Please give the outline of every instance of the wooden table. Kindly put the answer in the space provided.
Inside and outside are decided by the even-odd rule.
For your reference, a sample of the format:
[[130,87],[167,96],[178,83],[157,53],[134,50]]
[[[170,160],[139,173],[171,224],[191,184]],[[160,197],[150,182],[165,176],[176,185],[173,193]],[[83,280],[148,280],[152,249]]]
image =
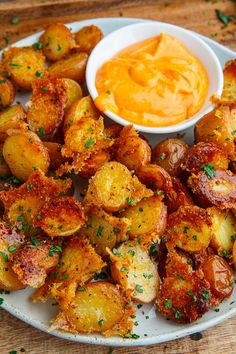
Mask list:
[[[28,0],[8,1],[0,0],[0,46],[4,47],[7,41],[13,42],[32,33],[42,29],[48,23],[55,21],[68,22],[97,17],[133,17],[159,20],[179,25],[191,29],[216,40],[230,48],[236,50],[236,21],[234,17],[226,26],[218,19],[215,13],[215,9],[219,9],[223,13],[229,15],[236,15],[236,2],[232,0],[168,0],[87,0]],[[79,353],[94,354],[111,352],[108,347],[98,347],[74,343],[61,340],[43,333],[20,321],[4,311],[0,310],[1,321],[0,328],[0,354],[6,354],[13,349],[20,353],[21,348],[25,349],[27,353],[36,354],[58,354]],[[235,334],[236,324],[236,317],[213,328],[198,334],[179,340],[149,347],[137,348],[114,348],[113,354],[127,353],[138,354],[156,353],[181,354],[198,353],[231,354],[236,353],[236,338]],[[17,18],[21,21],[15,25],[10,22],[13,18]]]

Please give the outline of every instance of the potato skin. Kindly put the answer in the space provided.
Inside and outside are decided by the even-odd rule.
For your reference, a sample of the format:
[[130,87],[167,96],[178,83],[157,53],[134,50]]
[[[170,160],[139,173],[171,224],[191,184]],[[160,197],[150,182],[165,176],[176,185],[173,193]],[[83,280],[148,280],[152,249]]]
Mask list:
[[38,168],[45,172],[48,170],[50,161],[48,152],[41,141],[35,133],[28,131],[18,131],[20,132],[10,136],[5,140],[3,147],[3,156],[13,175],[22,181],[26,181],[33,171]]
[[72,105],[74,103],[81,99],[82,99],[83,93],[82,95],[82,90],[80,86],[76,81],[66,78],[67,79],[62,79],[65,85],[67,99],[66,101],[65,112],[69,111],[68,110]]
[[75,53],[64,59],[62,59],[51,65],[50,65],[48,69],[49,73],[59,78],[68,78],[74,80],[80,84],[84,82],[85,78],[85,71],[88,58],[87,54],[83,52],[79,53]]
[[236,176],[229,171],[215,170],[215,176],[210,180],[203,170],[196,175],[192,175],[188,180],[188,185],[191,189],[199,203],[202,207],[215,206],[221,209],[226,209],[235,207],[236,201]]
[[62,146],[60,143],[45,141],[44,140],[43,144],[46,148],[48,152],[50,160],[50,169],[55,170],[57,170],[62,164],[66,162],[66,160],[61,154],[61,150]]
[[152,152],[152,162],[160,166],[166,170],[172,177],[177,177],[181,174],[181,170],[180,166],[184,159],[188,150],[188,145],[183,141],[179,139],[174,138],[170,138],[162,141],[157,144],[154,148]]
[[95,174],[99,168],[103,166],[103,165],[111,160],[110,152],[107,150],[100,150],[91,156],[86,162],[79,173],[79,176],[85,179],[88,179],[95,175]]
[[4,159],[3,154],[3,144],[0,144],[0,177],[7,177],[11,176],[11,172],[9,168]]
[[75,198],[71,197],[59,197],[44,204],[40,211],[39,215],[37,216],[36,225],[38,226],[51,237],[60,236],[69,236],[73,234],[79,230],[86,220],[83,208]]
[[3,57],[3,65],[5,69],[15,83],[23,89],[30,90],[32,87],[33,82],[43,75],[45,71],[45,58],[40,50],[35,50],[31,47],[25,47],[21,48],[17,47],[11,47],[5,51]]
[[172,190],[173,186],[172,185],[172,181],[170,175],[161,167],[155,164],[149,164],[138,167],[136,171],[136,174],[140,181],[144,184],[149,188],[155,191],[155,190],[159,190],[167,192]]
[[47,26],[44,32],[40,37],[39,41],[42,45],[42,49],[44,54],[48,60],[53,62],[61,59],[70,52],[71,48],[75,45],[72,34],[68,28],[64,24],[60,23],[52,23]]
[[189,173],[196,173],[201,171],[201,166],[205,164],[210,164],[216,169],[228,170],[228,164],[229,162],[227,157],[227,153],[216,145],[215,143],[211,142],[200,142],[193,146],[189,149],[183,162],[180,167],[185,171]]
[[130,125],[124,127],[120,133],[120,137],[116,140],[115,147],[115,156],[116,160],[126,166],[130,170],[136,170],[140,166],[150,163],[151,157],[151,149],[149,145],[146,140],[140,138],[132,126]]
[[18,129],[20,128],[23,121],[25,120],[26,116],[24,109],[21,105],[17,104],[10,107],[4,109],[4,110],[0,111],[0,142],[4,142],[8,135],[7,131],[13,129]]
[[54,134],[62,122],[65,107],[67,98],[66,93],[66,87],[64,82],[60,79],[53,77],[49,77],[47,78],[39,80],[33,84],[33,93],[31,97],[31,102],[29,108],[27,112],[27,119],[29,126],[32,131],[36,132],[43,138]]
[[103,34],[101,30],[97,26],[93,25],[89,26],[82,27],[76,34],[75,32],[75,40],[79,47],[82,52],[87,52],[85,53],[90,54],[93,49],[97,44],[103,37]]
[[0,76],[0,109],[2,109],[2,107],[6,107],[12,104],[14,100],[15,96],[15,89],[11,81],[6,78],[2,76]]
[[166,198],[165,201],[168,208],[168,212],[171,213],[176,211],[181,206],[189,205],[193,205],[195,204],[191,195],[189,191],[185,185],[177,178],[173,177],[172,180],[172,189],[168,190],[166,194]]

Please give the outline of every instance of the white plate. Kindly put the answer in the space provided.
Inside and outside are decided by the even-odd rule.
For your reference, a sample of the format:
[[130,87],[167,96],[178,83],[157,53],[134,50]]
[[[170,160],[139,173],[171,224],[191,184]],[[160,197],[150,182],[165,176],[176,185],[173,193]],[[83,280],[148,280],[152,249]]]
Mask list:
[[[161,315],[156,314],[152,305],[144,305],[138,312],[136,320],[140,323],[134,329],[134,333],[140,336],[138,339],[125,339],[116,336],[105,338],[99,335],[76,335],[55,331],[49,332],[48,327],[50,321],[56,314],[58,310],[56,306],[52,306],[53,302],[33,304],[30,299],[32,292],[31,288],[6,295],[0,295],[4,299],[3,308],[18,318],[35,327],[43,331],[62,338],[82,343],[116,346],[124,346],[149,345],[176,339],[196,332],[204,330],[221,322],[236,314],[236,290],[229,300],[223,302],[220,306],[220,311],[218,312],[211,310],[199,320],[192,324],[182,325],[176,324],[163,318]],[[104,18],[100,19],[94,19],[72,23],[67,26],[75,31],[86,25],[94,24],[100,27],[105,35],[117,29],[143,20],[127,18]],[[214,51],[218,57],[222,65],[228,60],[236,57],[236,53],[205,37],[201,37]],[[14,44],[18,46],[27,46],[32,44],[37,41],[39,37],[39,33],[30,36]],[[191,129],[185,132],[184,140],[193,144],[193,131]],[[149,134],[147,137],[153,144],[161,139]],[[25,95],[18,95],[16,100],[24,102],[29,98]]]

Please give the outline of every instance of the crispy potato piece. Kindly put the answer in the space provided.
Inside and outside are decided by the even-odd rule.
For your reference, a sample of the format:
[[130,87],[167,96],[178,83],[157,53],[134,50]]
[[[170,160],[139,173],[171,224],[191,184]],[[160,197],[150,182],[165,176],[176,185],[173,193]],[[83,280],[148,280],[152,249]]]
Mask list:
[[209,282],[211,291],[213,295],[215,295],[218,299],[220,303],[224,298],[228,298],[232,293],[234,286],[234,280],[233,271],[225,260],[217,255],[211,255],[208,257],[206,257],[201,267],[203,271],[205,280]]
[[118,282],[126,293],[129,294],[134,301],[145,303],[150,303],[156,298],[159,285],[159,278],[156,266],[155,265],[150,258],[147,252],[143,250],[138,244],[133,241],[127,241],[121,245],[118,249],[113,249],[113,254],[110,250],[111,266],[111,273],[114,280]]
[[89,25],[91,26],[86,26],[81,28],[76,34],[75,32],[75,40],[77,44],[78,44],[81,51],[90,54],[93,49],[97,44],[103,37],[103,34],[100,28],[94,25]]
[[105,127],[105,135],[110,138],[113,139],[115,139],[119,137],[120,133],[123,128],[124,127],[116,123]]
[[24,109],[21,105],[17,104],[10,107],[5,108],[5,109],[0,111],[0,142],[4,142],[5,140],[8,136],[7,131],[12,129],[16,129],[20,128],[22,122],[25,120],[26,116]]
[[97,253],[103,256],[108,254],[106,249],[107,247],[111,249],[115,247],[117,243],[122,241],[127,240],[127,231],[131,224],[131,221],[123,217],[119,218],[111,215],[107,213],[100,208],[94,208],[87,212],[88,218],[86,225],[82,227],[80,231],[80,235],[87,238],[91,243],[95,249]]
[[89,205],[94,205],[101,206],[104,210],[112,212],[118,211],[132,203],[134,206],[138,201],[145,197],[151,196],[153,194],[151,190],[146,189],[138,180],[135,176],[133,178],[128,168],[118,162],[113,161],[107,163],[102,166],[90,180],[88,190],[85,199],[85,203]]
[[63,80],[53,77],[49,77],[44,79],[39,80],[33,84],[33,93],[31,97],[29,108],[27,112],[27,119],[29,126],[31,130],[38,133],[42,137],[55,134],[56,130],[62,122],[65,107],[67,98],[66,91],[66,86]]
[[187,153],[183,162],[181,165],[181,168],[189,173],[196,173],[201,171],[201,166],[209,163],[216,169],[228,170],[229,161],[227,157],[228,154],[214,143],[212,142],[200,142],[191,147]]
[[15,47],[11,47],[4,52],[3,57],[3,64],[5,69],[12,79],[16,84],[24,89],[31,90],[33,82],[38,79],[36,78],[42,77],[45,71],[45,58],[40,50],[35,50],[31,47],[21,47],[23,48]]
[[143,199],[134,206],[129,206],[125,211],[121,213],[121,216],[126,218],[131,219],[131,228],[129,232],[129,236],[133,239],[137,238],[140,243],[145,244],[149,244],[158,241],[163,234],[166,228],[167,222],[167,209],[162,200],[159,196],[151,196],[153,197]]
[[215,206],[221,209],[226,209],[235,207],[236,203],[236,176],[229,171],[216,170],[214,173],[215,176],[211,179],[208,177],[204,171],[200,172],[196,175],[192,175],[188,180],[188,185],[191,189],[200,204],[204,207],[211,206]]
[[61,311],[56,318],[51,329],[60,329],[75,333],[90,333],[95,332],[102,333],[108,336],[112,334],[125,335],[131,332],[133,324],[131,317],[135,312],[132,304],[127,304],[127,301],[115,285],[107,282],[96,282],[80,287],[77,291],[67,310]]
[[96,108],[90,96],[86,96],[75,102],[72,105],[66,114],[64,120],[63,125],[63,129],[64,135],[68,129],[69,128],[76,122],[80,121],[83,118],[92,118],[96,120],[99,118],[100,114]]
[[219,255],[223,256],[231,253],[233,246],[233,241],[232,236],[236,234],[236,221],[233,213],[229,210],[222,211],[214,207],[208,208],[208,212],[212,219],[212,223],[211,230],[212,236],[210,244],[217,251]]
[[88,179],[95,175],[95,174],[99,168],[103,166],[103,165],[111,160],[110,152],[109,151],[104,149],[105,150],[101,150],[92,155],[91,156],[86,162],[86,164],[84,165],[79,173],[79,176],[83,178]]
[[10,136],[6,139],[3,145],[3,156],[13,175],[22,181],[26,181],[33,171],[38,168],[45,172],[48,170],[50,161],[48,152],[39,138],[35,133],[22,129],[20,130],[16,131]]
[[48,69],[49,73],[57,77],[62,78],[68,78],[76,81],[80,84],[84,82],[85,78],[85,71],[88,58],[87,54],[83,52],[78,52],[80,53],[75,53],[71,54],[68,58],[62,59],[51,65],[50,65]]
[[10,105],[13,103],[15,96],[15,89],[10,80],[0,75],[0,108],[9,106]]
[[224,74],[224,86],[222,94],[219,101],[223,104],[227,105],[236,102],[236,61],[234,60],[229,60],[229,61],[225,63],[223,72]]
[[[9,230],[7,230],[3,223],[0,223],[0,288],[6,290],[10,291],[14,291],[19,290],[25,288],[25,285],[21,282],[20,281],[17,276],[12,269],[12,267],[10,261],[11,257],[11,253],[9,250],[9,246],[11,246],[15,245],[19,246],[20,242],[15,236],[15,234],[13,234],[13,238]],[[12,250],[16,249],[16,247],[12,248]]]
[[67,112],[73,104],[79,100],[82,99],[83,93],[82,95],[82,90],[80,86],[76,81],[67,78],[61,80],[65,83],[66,93],[67,99],[65,108],[65,112]]
[[187,144],[183,141],[179,139],[175,138],[169,138],[158,143],[154,148],[152,152],[152,162],[162,167],[173,177],[177,177],[181,174],[181,170],[180,166],[184,159],[189,148]]
[[58,180],[51,178],[46,177],[41,170],[37,170],[32,173],[27,182],[22,185],[18,188],[13,190],[0,192],[0,197],[4,205],[5,210],[4,217],[7,221],[13,222],[20,221],[18,228],[23,230],[26,233],[30,234],[34,232],[33,221],[37,215],[41,208],[44,203],[49,200],[65,193],[70,187],[72,182],[70,179],[62,180]]
[[169,214],[177,210],[181,206],[190,205],[194,205],[194,202],[190,193],[184,184],[177,178],[173,177],[172,180],[172,189],[168,190],[166,194],[166,199],[165,201],[168,207]]
[[38,41],[42,44],[42,49],[44,54],[48,60],[53,62],[62,59],[65,55],[69,54],[70,50],[75,46],[75,41],[74,43],[73,37],[70,31],[64,24],[60,23],[53,23],[48,25]]
[[55,170],[57,170],[62,164],[66,162],[66,158],[64,158],[61,154],[62,145],[58,143],[54,142],[52,142],[44,141],[43,144],[46,148],[48,151],[49,156],[50,160],[50,169]]
[[212,224],[211,219],[207,211],[196,206],[181,206],[177,211],[169,215],[167,233],[168,231],[168,243],[170,247],[178,247],[183,250],[191,253],[195,253],[205,249],[208,247],[211,239],[211,232],[209,232],[209,228]]
[[232,257],[234,268],[236,268],[236,240],[235,240],[233,245],[232,256]]
[[11,176],[11,172],[9,168],[4,159],[3,154],[3,144],[0,144],[0,177],[7,177]]
[[132,125],[129,125],[124,127],[120,133],[120,137],[116,140],[115,147],[115,159],[119,162],[126,166],[130,170],[135,170],[141,166],[145,165],[150,163],[151,157],[151,149],[147,141],[139,137],[138,133],[135,130]]
[[24,285],[28,285],[34,288],[39,288],[45,281],[47,274],[57,265],[59,258],[58,252],[52,252],[52,249],[56,249],[55,248],[56,243],[48,238],[39,236],[35,237],[31,237],[31,242],[26,243],[13,253],[12,268],[17,275],[19,279]]
[[195,139],[196,143],[201,141],[206,142],[214,142],[226,152],[231,159],[235,159],[235,153],[234,132],[236,128],[236,109],[225,106],[221,106],[207,114],[200,119],[197,123],[195,127]]
[[155,191],[158,190],[167,192],[172,190],[173,186],[172,185],[172,181],[170,175],[161,167],[155,164],[146,164],[148,165],[141,166],[137,168],[136,173],[136,174],[140,181],[148,187]]
[[59,197],[44,204],[40,211],[36,221],[36,225],[38,226],[51,237],[60,236],[69,236],[73,234],[79,230],[86,220],[83,208],[79,203],[74,197]]

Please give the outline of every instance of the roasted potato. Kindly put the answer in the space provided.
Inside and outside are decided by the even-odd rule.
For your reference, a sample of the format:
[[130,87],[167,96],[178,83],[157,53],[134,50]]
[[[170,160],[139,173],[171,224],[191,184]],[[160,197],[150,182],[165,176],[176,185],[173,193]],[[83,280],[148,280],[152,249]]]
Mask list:
[[49,77],[44,79],[39,80],[33,84],[33,93],[31,97],[29,107],[27,113],[27,119],[30,129],[38,134],[41,138],[55,134],[56,131],[62,122],[64,111],[66,104],[67,97],[66,90],[66,84],[60,79],[53,77]]
[[90,180],[88,190],[85,199],[85,203],[90,205],[94,205],[101,206],[105,210],[109,212],[118,211],[125,207],[129,205],[135,205],[140,200],[145,197],[151,196],[153,194],[151,190],[146,189],[138,180],[137,178],[132,176],[129,170],[123,165],[117,162],[113,161],[107,163],[102,166]]
[[38,236],[36,237],[31,237],[31,242],[27,242],[13,253],[12,264],[12,268],[17,275],[19,279],[24,285],[28,285],[34,288],[39,288],[45,281],[46,277],[50,270],[54,268],[58,264],[59,256],[58,252],[51,252],[56,247],[56,243],[52,241],[48,238]]
[[23,48],[15,47],[11,47],[4,51],[3,58],[3,65],[8,74],[17,85],[26,90],[30,90],[34,81],[43,76],[45,72],[45,58],[40,50],[34,50],[33,47],[21,47]]
[[6,78],[2,76],[0,76],[0,109],[1,109],[10,105],[13,103],[15,96],[15,89],[11,81]]
[[184,159],[189,148],[187,144],[183,141],[179,139],[175,138],[169,138],[158,143],[154,148],[152,152],[152,162],[162,167],[173,177],[178,177],[181,173],[181,168],[180,166]]
[[86,225],[83,226],[79,232],[80,236],[87,238],[95,249],[97,253],[103,256],[108,254],[106,249],[107,247],[111,249],[115,247],[117,243],[127,240],[127,232],[132,222],[128,219],[123,217],[119,218],[111,215],[107,213],[100,208],[93,208],[87,212],[88,218]]
[[200,252],[208,247],[211,239],[211,232],[209,232],[209,229],[212,224],[210,216],[207,211],[196,206],[181,206],[177,211],[168,216],[168,222],[167,230],[168,238],[168,244],[171,248],[176,246],[185,251],[192,253]]
[[115,147],[115,159],[119,162],[126,166],[130,170],[135,170],[141,166],[150,163],[151,157],[151,149],[147,141],[139,137],[138,133],[135,130],[132,125],[128,125],[123,128],[118,139],[116,140]]
[[64,158],[61,154],[62,145],[58,143],[54,142],[52,142],[44,141],[43,144],[46,148],[48,152],[50,160],[50,169],[55,170],[57,170],[60,166],[66,162],[66,158]]
[[69,54],[70,50],[75,46],[75,41],[74,43],[73,37],[70,31],[64,24],[60,23],[53,23],[48,25],[38,41],[42,44],[42,49],[44,54],[48,60],[53,62],[62,59],[65,55]]
[[148,165],[141,166],[137,168],[136,173],[136,174],[140,181],[144,184],[149,188],[155,191],[157,190],[166,192],[171,191],[173,187],[172,184],[172,180],[168,172],[161,167],[155,164],[146,164]]
[[66,95],[67,99],[66,98],[65,112],[69,111],[68,110],[72,105],[74,103],[81,99],[82,99],[82,90],[79,84],[75,81],[67,78],[68,79],[62,79],[63,83],[64,81],[66,91]]
[[23,129],[21,130],[15,131],[13,135],[9,136],[5,141],[3,145],[3,156],[13,175],[22,181],[26,181],[27,179],[35,169],[41,169],[44,173],[48,170],[50,161],[48,152],[39,138],[35,133]]
[[92,155],[91,156],[86,162],[79,173],[79,176],[83,178],[88,179],[95,175],[95,174],[99,168],[103,166],[103,165],[111,160],[111,155],[109,151],[104,149],[105,150],[101,150]]
[[190,205],[194,205],[194,202],[192,196],[191,196],[189,191],[185,185],[177,178],[173,177],[172,180],[172,187],[171,189],[167,191],[165,201],[168,207],[168,212],[171,213],[177,210],[181,206]]
[[73,234],[79,230],[86,220],[83,208],[75,198],[71,197],[59,197],[48,202],[44,204],[37,216],[35,224],[41,228],[45,233],[51,237],[60,236],[69,236]]
[[192,175],[188,180],[188,185],[191,189],[198,201],[203,207],[214,206],[218,207],[220,209],[226,209],[235,207],[236,203],[236,176],[231,173],[230,171],[214,170],[208,165],[206,170],[206,168],[204,168],[206,172],[202,171],[197,174]]
[[225,106],[221,106],[207,114],[200,119],[197,123],[195,127],[195,139],[196,143],[201,142],[214,142],[226,152],[231,159],[235,159],[235,152],[234,133],[236,129],[236,109]]
[[208,213],[210,214],[212,221],[211,231],[212,235],[210,244],[216,251],[219,255],[224,256],[230,255],[232,251],[234,239],[233,241],[232,236],[236,234],[236,220],[234,216],[230,210],[223,211],[213,207],[208,209]]
[[112,124],[110,125],[105,127],[105,134],[108,138],[115,139],[119,137],[120,133],[123,128],[121,125],[117,124]]
[[134,301],[146,303],[150,303],[156,298],[159,285],[159,278],[156,266],[155,265],[150,258],[147,252],[143,250],[135,241],[127,241],[121,245],[118,249],[114,249],[110,252],[111,262],[111,272],[112,276],[121,286],[124,291],[131,296]]
[[10,107],[8,107],[0,111],[0,142],[4,142],[7,137],[8,137],[8,130],[17,129],[19,129],[23,121],[25,120],[26,116],[24,109],[21,105],[17,104]]
[[200,142],[191,147],[188,151],[182,164],[181,163],[181,168],[185,171],[189,173],[196,173],[202,170],[200,166],[205,165],[210,163],[215,169],[224,170],[228,170],[229,161],[226,152],[219,147],[213,142]]
[[236,268],[236,240],[235,240],[233,245],[232,256],[232,257],[234,268]]
[[78,52],[80,53],[75,53],[71,54],[68,58],[62,59],[51,65],[50,65],[48,69],[49,73],[57,77],[62,78],[68,78],[76,81],[80,84],[84,82],[85,78],[85,71],[88,58],[87,54],[83,52]]
[[127,305],[127,301],[115,285],[105,282],[95,282],[97,283],[88,284],[83,287],[79,287],[67,310],[62,310],[56,318],[51,329],[60,329],[75,333],[85,332],[84,333],[98,332],[111,335],[112,334],[119,334],[123,336],[131,331],[133,323],[129,317],[135,313],[132,305]]
[[224,74],[224,86],[222,94],[219,101],[223,104],[228,105],[229,105],[236,102],[236,61],[234,60],[229,60],[229,61],[225,63],[223,72]]
[[75,123],[79,121],[83,118],[92,118],[96,120],[99,118],[100,114],[96,108],[90,96],[86,96],[77,101],[73,103],[68,112],[66,112],[63,124],[63,129],[64,135],[68,129],[69,128]]
[[131,220],[131,226],[128,233],[131,239],[137,239],[140,243],[145,244],[149,244],[158,241],[163,234],[166,228],[167,222],[167,208],[163,202],[161,197],[153,195],[152,197],[143,199],[134,206],[129,206],[125,211],[121,213],[121,216],[125,217]]
[[86,26],[81,28],[76,34],[75,32],[75,40],[81,51],[90,54],[90,53],[99,41],[103,38],[103,34],[101,30],[97,26],[93,25],[89,25],[91,26]]
[[11,176],[11,172],[9,168],[4,159],[3,154],[3,144],[0,144],[0,177],[7,177]]
[[228,298],[232,293],[233,289],[234,281],[233,271],[225,260],[217,255],[211,255],[206,257],[201,267],[203,271],[205,280],[209,282],[212,294],[216,296],[220,303],[224,298]]

